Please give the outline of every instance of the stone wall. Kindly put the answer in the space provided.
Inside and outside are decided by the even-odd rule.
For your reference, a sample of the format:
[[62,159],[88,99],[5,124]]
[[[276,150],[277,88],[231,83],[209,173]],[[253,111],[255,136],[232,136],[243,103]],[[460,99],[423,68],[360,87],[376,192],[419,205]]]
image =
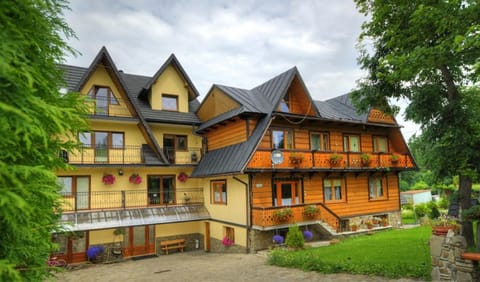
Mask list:
[[432,272],[431,270],[432,281],[480,281],[477,279],[480,279],[478,262],[473,262],[470,260],[465,260],[461,258],[462,253],[464,253],[467,245],[464,236],[456,235],[450,230],[446,236],[440,236],[432,235],[430,240],[431,258]]
[[[162,251],[160,247],[160,242],[162,241],[176,239],[185,239],[185,247],[184,251],[200,250],[204,249],[204,237],[202,234],[198,233],[193,233],[189,234],[184,234],[172,236],[162,237],[157,237],[156,240],[156,251],[157,255],[162,255],[166,253]],[[171,253],[169,252],[174,252],[177,250],[172,250],[168,252]],[[197,245],[198,243],[198,247],[197,249]]]

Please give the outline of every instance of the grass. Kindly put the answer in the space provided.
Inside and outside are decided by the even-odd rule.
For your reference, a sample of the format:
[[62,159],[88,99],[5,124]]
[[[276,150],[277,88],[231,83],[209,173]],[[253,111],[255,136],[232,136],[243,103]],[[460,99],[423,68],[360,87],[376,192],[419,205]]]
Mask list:
[[271,252],[268,260],[270,264],[286,267],[297,268],[307,271],[316,271],[322,273],[337,273],[341,272],[354,274],[375,275],[391,278],[417,278],[425,280],[431,280],[430,273],[431,269],[429,240],[431,235],[431,229],[428,225],[416,228],[401,230],[392,230],[375,233],[371,236],[365,235],[347,238],[337,244],[324,247],[310,248],[297,251],[291,251],[284,249],[276,249]]

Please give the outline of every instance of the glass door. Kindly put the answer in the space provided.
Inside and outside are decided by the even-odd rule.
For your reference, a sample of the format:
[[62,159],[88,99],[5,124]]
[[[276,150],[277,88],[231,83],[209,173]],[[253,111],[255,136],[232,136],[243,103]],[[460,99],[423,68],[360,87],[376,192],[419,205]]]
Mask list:
[[108,160],[108,145],[107,147],[108,141],[108,133],[106,132],[95,132],[95,162],[107,162]]
[[150,205],[165,204],[173,204],[176,202],[175,193],[175,176],[167,175],[148,175],[147,186],[149,203]]
[[300,192],[297,186],[298,186],[297,182],[291,181],[293,182],[276,182],[275,185],[274,202],[274,206],[288,206],[298,204],[300,203],[299,192]]

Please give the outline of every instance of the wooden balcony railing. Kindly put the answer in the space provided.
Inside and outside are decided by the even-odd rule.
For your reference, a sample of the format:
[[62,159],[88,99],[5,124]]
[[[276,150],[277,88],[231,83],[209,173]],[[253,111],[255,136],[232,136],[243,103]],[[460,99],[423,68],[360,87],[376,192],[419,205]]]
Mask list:
[[92,210],[99,210],[137,208],[163,206],[197,204],[203,204],[203,188],[186,188],[184,189],[177,189],[174,191],[152,192],[131,190],[113,191],[86,192],[68,193],[62,193],[64,202],[62,208],[64,212]]
[[[80,148],[70,153],[62,152],[62,156],[69,164],[139,164],[144,163],[145,158],[144,156],[145,152],[142,150],[142,146],[136,145],[114,146],[98,146],[86,144]],[[168,159],[171,164],[196,164],[200,161],[201,155],[201,148],[196,147],[183,150],[165,149],[164,151]]]
[[[252,224],[262,227],[270,227],[287,224],[294,223],[304,222],[305,221],[320,220],[328,224],[334,230],[338,231],[340,226],[340,218],[324,205],[320,203],[316,203],[314,204],[310,203],[308,204],[296,205],[292,206],[270,207],[252,207]],[[318,215],[313,218],[304,214],[304,206],[314,205],[321,211]],[[291,209],[293,215],[286,220],[280,220],[276,217],[274,215],[276,211],[282,210],[283,209]]]
[[[294,168],[303,169],[353,169],[396,168],[414,168],[413,160],[408,154],[390,153],[363,153],[341,152],[337,153],[331,152],[307,151],[283,151],[283,155],[284,159],[282,163],[276,165],[272,165],[271,158],[271,150],[266,150],[258,149],[247,167],[251,169],[290,169]],[[368,164],[362,160],[362,156],[369,156]],[[339,156],[337,160],[331,160],[335,156]],[[397,160],[392,156],[398,156]]]

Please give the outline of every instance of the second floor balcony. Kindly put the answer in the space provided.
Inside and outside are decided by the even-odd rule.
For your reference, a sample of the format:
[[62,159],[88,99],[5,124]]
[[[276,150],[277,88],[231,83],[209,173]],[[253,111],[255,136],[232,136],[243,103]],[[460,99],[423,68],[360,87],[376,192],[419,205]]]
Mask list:
[[254,155],[248,167],[250,169],[310,169],[328,170],[335,169],[340,170],[344,169],[355,170],[362,170],[388,168],[394,168],[411,169],[415,167],[414,161],[409,154],[395,153],[396,152],[387,153],[383,153],[370,152],[366,153],[354,152],[334,152],[314,151],[288,150],[282,151],[283,161],[278,164],[272,164],[272,150],[259,149]]
[[[152,155],[153,152],[146,146],[136,145],[115,146],[95,145],[87,145],[89,144],[83,146],[71,153],[63,152],[63,157],[68,163],[77,165],[96,164],[120,165],[133,164],[145,164],[148,155]],[[170,164],[179,164],[183,165],[190,164],[197,164],[201,157],[201,148],[194,148],[190,147],[185,150],[178,150],[172,149],[164,150],[165,155]]]

